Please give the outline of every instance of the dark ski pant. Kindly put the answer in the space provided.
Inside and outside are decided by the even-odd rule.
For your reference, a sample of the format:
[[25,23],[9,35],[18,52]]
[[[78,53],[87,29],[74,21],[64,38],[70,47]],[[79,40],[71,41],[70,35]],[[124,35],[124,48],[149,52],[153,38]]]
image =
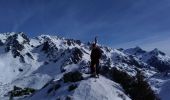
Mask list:
[[[91,63],[91,67],[90,65],[91,70],[91,74],[94,74],[95,72],[95,70],[97,75],[98,75],[100,71],[99,62],[99,60],[92,60]],[[95,67],[96,67],[96,68],[95,69]]]

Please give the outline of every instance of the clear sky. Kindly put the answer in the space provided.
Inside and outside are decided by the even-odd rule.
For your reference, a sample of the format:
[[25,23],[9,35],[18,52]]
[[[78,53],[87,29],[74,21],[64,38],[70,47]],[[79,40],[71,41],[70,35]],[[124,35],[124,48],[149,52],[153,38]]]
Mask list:
[[170,0],[0,0],[0,32],[25,32],[31,37],[33,37],[42,34],[49,34],[63,36],[69,38],[79,39],[85,41],[90,41],[97,35],[99,39],[100,44],[102,44],[117,48],[121,47],[126,48],[140,46],[145,49],[149,50],[154,48],[158,48],[162,50],[170,55],[170,4]]

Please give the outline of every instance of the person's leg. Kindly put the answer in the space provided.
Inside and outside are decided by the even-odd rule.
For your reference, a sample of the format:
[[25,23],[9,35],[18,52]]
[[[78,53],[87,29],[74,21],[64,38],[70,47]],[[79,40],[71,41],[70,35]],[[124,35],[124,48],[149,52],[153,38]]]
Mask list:
[[99,60],[96,62],[96,73],[98,77],[100,72]]
[[90,66],[91,70],[91,74],[94,74],[95,68],[94,70],[94,65],[95,65],[94,61],[91,61],[91,65]]

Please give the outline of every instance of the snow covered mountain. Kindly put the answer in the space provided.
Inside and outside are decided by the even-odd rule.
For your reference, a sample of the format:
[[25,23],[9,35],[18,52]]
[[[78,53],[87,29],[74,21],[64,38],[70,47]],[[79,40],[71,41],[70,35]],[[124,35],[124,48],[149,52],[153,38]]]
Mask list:
[[[150,85],[151,89],[147,91],[154,91],[154,95],[158,94],[161,100],[170,100],[169,89],[170,85],[169,84],[170,78],[168,75],[168,71],[170,67],[170,57],[165,54],[157,49],[151,51],[147,51],[143,50],[139,47],[127,49],[115,49],[105,46],[99,45],[103,52],[101,62],[101,75],[99,79],[89,78],[89,72],[91,45],[90,43],[83,43],[79,40],[70,39],[66,39],[62,37],[43,35],[33,38],[27,37],[25,33],[21,32],[19,33],[4,33],[0,34],[0,96],[0,100],[7,100],[11,99],[20,100],[62,100],[124,100],[134,100],[135,96],[133,95],[135,90],[128,90],[133,84],[129,84],[129,86],[124,85],[124,80],[129,79],[128,83],[131,79],[132,83],[138,82],[138,72],[140,72],[144,78],[143,82],[144,81]],[[69,73],[78,71],[79,73],[76,78],[81,76],[81,80],[71,81],[65,82],[65,76]],[[118,76],[120,75],[126,75],[125,78]],[[34,90],[34,93],[30,92]],[[71,76],[72,74],[68,75]]]

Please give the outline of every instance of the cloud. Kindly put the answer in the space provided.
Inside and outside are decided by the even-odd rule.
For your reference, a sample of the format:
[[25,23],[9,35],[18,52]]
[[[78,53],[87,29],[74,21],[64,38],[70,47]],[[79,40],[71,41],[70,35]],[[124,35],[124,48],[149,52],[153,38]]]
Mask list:
[[169,27],[170,23],[169,13],[170,7],[170,1],[166,0],[159,1],[157,0],[143,0],[139,1],[129,0],[120,0],[122,1],[116,0],[84,0],[86,1],[78,0],[74,0],[70,1],[66,0],[32,0],[26,1],[22,0],[18,0],[18,2],[10,2],[4,1],[4,3],[0,3],[0,12],[2,13],[0,17],[0,22],[5,22],[1,24],[0,30],[11,31],[11,27],[13,26],[12,31],[23,31],[27,33],[31,36],[36,36],[41,33],[45,33],[62,36],[69,38],[73,38],[78,39],[85,41],[89,41],[93,40],[94,36],[99,36],[99,42],[102,44],[117,47],[121,47],[126,48],[133,47],[138,45],[144,47],[142,48],[150,49],[158,47],[167,53],[169,49],[163,49],[168,48],[167,43],[170,41],[166,38],[169,33],[162,33],[165,31],[170,31]]

